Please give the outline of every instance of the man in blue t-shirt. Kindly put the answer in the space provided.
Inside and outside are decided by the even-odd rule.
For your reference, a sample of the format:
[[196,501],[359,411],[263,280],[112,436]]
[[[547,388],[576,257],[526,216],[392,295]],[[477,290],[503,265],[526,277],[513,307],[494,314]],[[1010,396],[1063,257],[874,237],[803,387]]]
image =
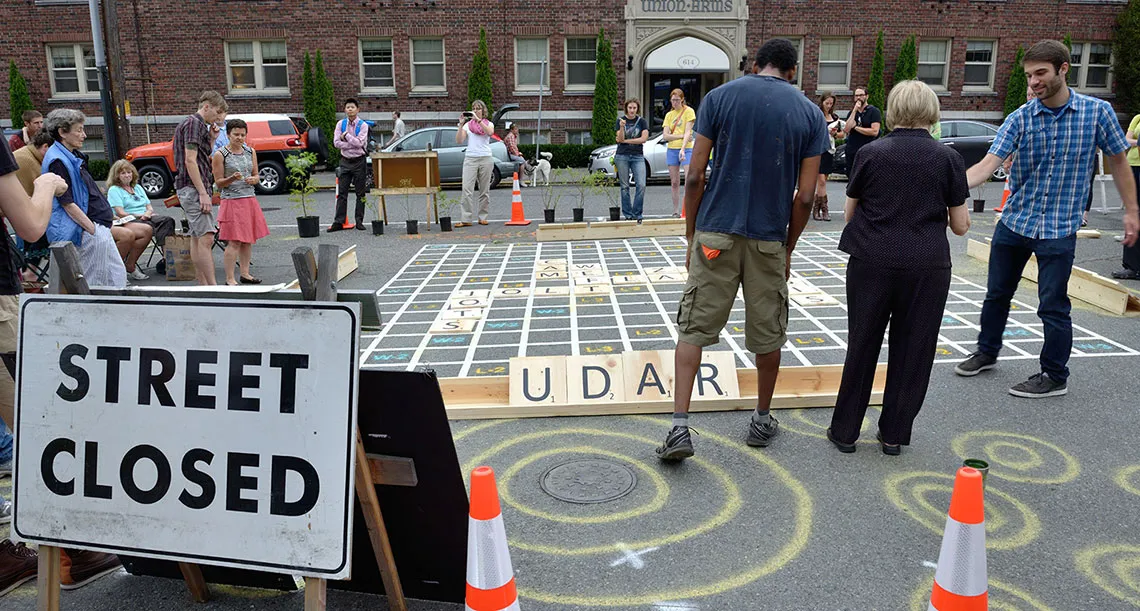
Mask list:
[[[694,455],[688,424],[689,405],[703,347],[716,344],[742,284],[746,313],[745,347],[757,355],[758,399],[746,442],[751,447],[766,447],[777,432],[777,421],[768,414],[786,336],[788,309],[786,280],[789,274],[791,253],[808,220],[821,155],[827,148],[827,132],[820,109],[789,83],[795,77],[798,52],[788,39],[772,39],[759,48],[754,69],[759,71],[715,88],[702,100],[695,129],[696,141],[687,175],[685,196],[688,281],[680,303],[678,315],[673,426],[657,453],[662,460],[678,460]],[[706,186],[705,171],[713,148],[717,151]]]

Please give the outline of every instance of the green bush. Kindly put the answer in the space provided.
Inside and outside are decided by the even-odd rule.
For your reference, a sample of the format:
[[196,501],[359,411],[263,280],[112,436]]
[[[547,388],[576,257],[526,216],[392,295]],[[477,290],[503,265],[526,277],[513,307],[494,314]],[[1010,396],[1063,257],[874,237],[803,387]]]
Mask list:
[[106,180],[110,168],[110,164],[107,160],[101,159],[90,159],[88,162],[88,170],[94,180],[101,182]]
[[[311,126],[319,127],[328,141],[332,142],[337,121],[336,116],[338,106],[334,94],[332,83],[325,71],[321,51],[317,50],[314,63],[310,69],[310,55],[306,52],[304,61],[302,98],[304,118]],[[340,159],[339,150],[329,144],[326,165],[330,168],[336,167]]]
[[473,57],[471,71],[468,76],[468,109],[475,99],[480,99],[486,104],[489,111],[493,111],[494,107],[492,101],[493,83],[489,60],[489,53],[486,33],[484,29],[480,27],[480,36],[476,52]]
[[881,29],[878,33],[870,74],[867,86],[868,100],[868,104],[877,107],[885,114],[886,104],[886,90],[884,80],[884,67],[885,63],[884,52],[884,34]]
[[[616,132],[613,126],[617,123],[618,109],[620,103],[617,87],[617,79],[612,60],[612,41],[605,39],[604,29],[599,31],[596,51],[595,88],[593,102],[592,131],[592,140],[598,146],[616,143]],[[643,106],[642,115],[646,114]]]
[[[588,168],[590,161],[590,153],[598,147],[593,144],[542,144],[541,152],[548,152],[552,154],[551,163],[551,168]],[[534,158],[536,145],[518,145],[523,157],[527,159]]]
[[1011,66],[1010,76],[1007,84],[1005,101],[1004,106],[1004,117],[1007,117],[1021,106],[1026,103],[1026,90],[1028,85],[1022,62],[1024,55],[1024,48],[1019,46],[1014,60]]
[[1118,14],[1114,28],[1113,45],[1113,79],[1121,107],[1130,114],[1140,114],[1140,46],[1140,0],[1131,0],[1123,10]]
[[24,127],[22,115],[25,111],[34,109],[27,87],[26,82],[19,71],[15,62],[10,60],[9,76],[10,106],[12,125],[13,129],[20,129]]
[[912,80],[917,78],[918,63],[915,35],[911,34],[904,42],[901,48],[896,64],[892,86],[906,80]]

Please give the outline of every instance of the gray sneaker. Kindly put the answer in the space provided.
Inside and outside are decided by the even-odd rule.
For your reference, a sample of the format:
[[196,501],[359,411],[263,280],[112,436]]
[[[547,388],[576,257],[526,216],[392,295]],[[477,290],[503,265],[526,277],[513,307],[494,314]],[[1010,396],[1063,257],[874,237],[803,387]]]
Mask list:
[[5,461],[0,461],[0,479],[11,475],[13,468],[13,459],[9,459]]
[[0,499],[0,524],[9,524],[12,520],[13,510],[12,503],[6,500]]
[[759,424],[753,420],[750,420],[750,425],[746,442],[747,445],[753,447],[767,447],[770,443],[772,438],[778,434],[778,422],[776,418],[770,416],[770,422],[763,424]]
[[980,352],[975,352],[965,360],[955,366],[954,370],[956,374],[967,377],[971,377],[987,370],[992,369],[996,366],[997,358]]
[[656,449],[656,453],[659,459],[667,461],[677,461],[693,456],[695,452],[693,447],[689,427],[684,427],[674,426],[668,433],[662,446]]
[[1045,373],[1039,373],[1032,376],[1026,381],[1009,388],[1009,394],[1019,397],[1026,398],[1041,398],[1059,396],[1067,394],[1067,384],[1064,382],[1059,382],[1054,380]]

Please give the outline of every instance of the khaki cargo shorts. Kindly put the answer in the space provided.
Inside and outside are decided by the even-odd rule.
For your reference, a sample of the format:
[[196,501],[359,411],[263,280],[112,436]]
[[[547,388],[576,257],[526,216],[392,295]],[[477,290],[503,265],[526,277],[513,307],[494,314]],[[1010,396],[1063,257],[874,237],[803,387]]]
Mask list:
[[697,231],[690,246],[690,257],[688,281],[680,302],[677,319],[680,341],[702,347],[718,344],[718,336],[728,321],[739,288],[743,285],[743,300],[745,304],[745,347],[755,354],[766,354],[781,348],[785,344],[788,315],[788,293],[785,275],[786,247],[780,242],[754,240],[735,235]]

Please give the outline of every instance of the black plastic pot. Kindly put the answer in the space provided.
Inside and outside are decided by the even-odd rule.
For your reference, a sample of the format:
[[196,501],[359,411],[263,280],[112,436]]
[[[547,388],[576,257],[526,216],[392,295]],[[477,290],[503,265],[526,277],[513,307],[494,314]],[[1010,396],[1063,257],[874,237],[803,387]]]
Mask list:
[[320,233],[320,220],[319,216],[301,216],[296,218],[299,237],[304,238],[309,238],[318,237]]
[[406,220],[406,231],[408,235],[413,235],[418,234],[418,220],[414,219]]
[[446,232],[452,231],[452,218],[449,216],[444,216],[439,218],[439,223],[441,231]]
[[620,207],[610,207],[609,209],[610,221],[618,221],[620,218],[620,214],[621,210]]
[[573,222],[584,222],[584,208],[572,208],[573,218]]
[[973,199],[973,211],[979,213],[984,211],[986,199]]
[[555,209],[544,209],[544,221],[547,223],[555,223]]
[[384,235],[384,221],[380,220],[371,221],[373,235]]

